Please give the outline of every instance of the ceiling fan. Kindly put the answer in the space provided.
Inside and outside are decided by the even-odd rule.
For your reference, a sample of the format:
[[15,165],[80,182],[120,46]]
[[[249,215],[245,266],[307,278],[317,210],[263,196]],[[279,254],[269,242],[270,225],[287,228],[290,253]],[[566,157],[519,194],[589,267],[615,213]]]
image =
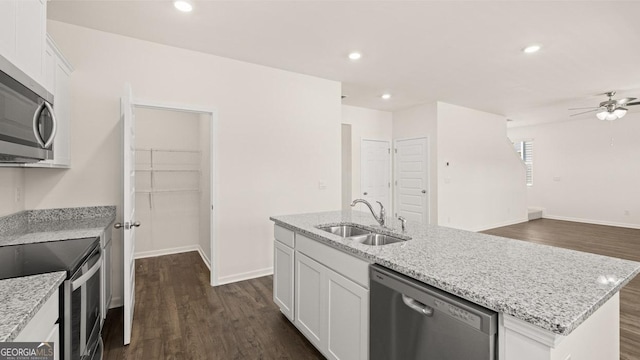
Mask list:
[[596,115],[598,119],[612,121],[621,118],[626,115],[628,110],[623,106],[629,106],[640,105],[640,101],[633,101],[637,98],[629,97],[614,100],[613,97],[617,93],[614,91],[610,91],[601,95],[606,95],[609,99],[600,103],[598,107],[574,108],[568,110],[577,110],[590,109],[590,110],[570,115],[575,116],[592,112],[597,112]]

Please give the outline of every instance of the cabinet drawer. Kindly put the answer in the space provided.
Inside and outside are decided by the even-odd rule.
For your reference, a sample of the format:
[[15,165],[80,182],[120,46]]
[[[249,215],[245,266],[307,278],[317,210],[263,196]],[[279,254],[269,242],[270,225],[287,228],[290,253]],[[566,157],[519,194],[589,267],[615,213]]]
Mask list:
[[283,227],[276,225],[274,227],[274,233],[275,239],[288,246],[292,248],[295,248],[294,232]]
[[369,288],[369,276],[368,272],[369,262],[358,258],[324,244],[301,235],[297,233],[296,238],[296,250],[301,252],[313,259],[321,263],[327,267],[352,280],[367,289]]

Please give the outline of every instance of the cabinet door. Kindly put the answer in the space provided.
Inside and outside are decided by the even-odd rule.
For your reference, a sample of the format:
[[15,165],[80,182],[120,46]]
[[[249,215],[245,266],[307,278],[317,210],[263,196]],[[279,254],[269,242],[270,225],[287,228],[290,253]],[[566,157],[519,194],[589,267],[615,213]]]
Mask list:
[[57,322],[53,327],[47,338],[46,337],[45,342],[49,342],[53,343],[54,351],[54,360],[58,360],[60,357],[60,353],[61,349],[60,348],[61,344],[59,341],[59,325]]
[[327,299],[328,303],[327,310],[328,331],[327,336],[327,354],[330,359],[353,360],[360,359],[364,360],[368,359],[369,335],[369,291],[352,281],[333,271],[327,270]]
[[294,250],[278,241],[274,241],[274,262],[273,293],[274,301],[280,308],[281,312],[285,315],[292,321],[294,320]]
[[39,0],[21,0],[17,2],[16,13],[16,41],[15,64],[35,81],[41,84],[44,83],[43,75],[46,32],[46,3]]
[[295,292],[296,299],[295,304],[295,319],[294,323],[298,328],[314,346],[322,351],[326,346],[326,320],[325,316],[326,302],[326,276],[327,268],[299,252],[295,252],[296,271]]
[[17,0],[2,0],[0,3],[0,54],[8,60],[13,62],[15,58],[16,36],[16,12]]

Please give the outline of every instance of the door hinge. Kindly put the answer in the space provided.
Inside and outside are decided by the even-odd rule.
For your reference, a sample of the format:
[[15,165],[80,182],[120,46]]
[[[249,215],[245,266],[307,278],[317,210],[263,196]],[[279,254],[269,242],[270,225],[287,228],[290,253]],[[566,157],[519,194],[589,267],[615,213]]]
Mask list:
[[395,181],[395,185],[396,187],[398,183],[396,179]]
[[397,155],[398,150],[397,152],[397,147],[396,149],[395,147],[394,151]]
[[390,148],[388,148],[388,152],[390,155]]
[[389,181],[388,186],[390,189],[390,183]]

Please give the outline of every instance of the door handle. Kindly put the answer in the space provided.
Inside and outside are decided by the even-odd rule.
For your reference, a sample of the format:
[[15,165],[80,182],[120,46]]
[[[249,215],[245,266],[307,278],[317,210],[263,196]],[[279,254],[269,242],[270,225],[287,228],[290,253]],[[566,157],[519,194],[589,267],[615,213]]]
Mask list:
[[120,223],[115,223],[114,226],[115,229],[119,229],[123,227],[124,226]]
[[46,102],[42,102],[36,109],[33,119],[33,129],[34,135],[39,145],[43,148],[45,148],[45,142],[38,128],[39,128],[39,120],[41,115],[44,110]]
[[52,123],[52,128],[51,133],[49,138],[46,142],[43,147],[47,148],[51,145],[54,140],[57,130],[57,120],[56,120],[53,108],[49,103],[45,101],[44,103],[50,114]]
[[410,297],[403,294],[402,295],[402,299],[405,305],[417,312],[422,314],[422,315],[430,317],[433,316],[433,308],[421,303],[414,299]]
[[141,225],[141,223],[137,221],[133,223],[132,222],[131,227],[140,227]]

